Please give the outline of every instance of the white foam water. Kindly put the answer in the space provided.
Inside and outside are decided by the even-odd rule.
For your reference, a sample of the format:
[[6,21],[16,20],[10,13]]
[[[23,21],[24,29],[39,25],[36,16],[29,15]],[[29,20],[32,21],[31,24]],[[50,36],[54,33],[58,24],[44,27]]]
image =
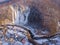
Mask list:
[[29,7],[25,7],[25,9],[22,13],[22,9],[18,10],[17,11],[15,19],[15,24],[17,24],[22,25],[27,24],[28,20],[28,16],[30,12],[30,11]]

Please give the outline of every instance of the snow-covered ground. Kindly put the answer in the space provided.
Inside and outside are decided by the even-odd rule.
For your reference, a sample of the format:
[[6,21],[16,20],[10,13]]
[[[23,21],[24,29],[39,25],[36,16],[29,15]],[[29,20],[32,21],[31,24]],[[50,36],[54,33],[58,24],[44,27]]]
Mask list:
[[[0,30],[0,45],[32,45],[28,40],[27,36],[23,33],[16,29],[17,30],[14,30],[10,29],[12,30],[8,29],[5,36],[4,37],[3,32],[4,31]],[[35,40],[36,42],[42,44],[42,45],[46,44],[47,45],[60,45],[60,35],[57,35],[53,37],[48,39],[43,39]],[[16,26],[16,28],[17,28],[17,27]]]

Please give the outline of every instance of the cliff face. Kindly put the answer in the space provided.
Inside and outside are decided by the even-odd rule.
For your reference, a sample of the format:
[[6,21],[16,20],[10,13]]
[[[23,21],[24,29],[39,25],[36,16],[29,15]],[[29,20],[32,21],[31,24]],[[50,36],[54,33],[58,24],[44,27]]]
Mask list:
[[8,6],[9,7],[4,7],[1,9],[0,10],[0,23],[1,21],[0,25],[3,24],[7,24],[12,23],[12,11],[10,7]]
[[[60,13],[59,2],[58,4],[59,0],[37,0],[39,1],[35,0],[19,0],[18,2],[18,0],[14,2],[13,1],[13,0],[12,1],[14,4],[15,2],[19,5],[21,5],[25,7],[27,5],[30,9],[30,13],[28,17],[28,25],[35,29],[35,30],[39,30],[35,33],[38,33],[38,31],[41,35],[41,30],[46,31],[47,29],[49,33],[46,35],[50,35],[48,34],[52,35],[56,33],[57,31],[58,22],[60,21]],[[13,3],[9,3],[8,5],[12,4]],[[56,1],[57,1],[57,2],[56,3]],[[4,4],[3,5],[4,7]],[[1,6],[1,5],[0,4],[0,6]]]
[[[41,35],[41,33],[40,30],[46,31],[46,30],[50,30],[48,31],[49,33],[47,35],[54,35],[57,32],[57,26],[58,26],[58,23],[60,19],[60,9],[59,6],[57,6],[58,5],[58,3],[55,3],[56,0],[39,0],[37,1],[37,0],[26,0],[26,2],[24,4],[22,0],[21,3],[22,5],[26,5],[29,6],[31,10],[31,12],[30,11],[29,18],[28,18],[28,24],[31,25],[31,27],[33,27],[34,29],[38,30],[37,33],[40,32]],[[38,27],[40,27],[38,28]],[[58,0],[57,1],[58,1]],[[40,28],[40,29],[39,28]]]
[[[45,35],[42,37],[42,40],[41,39],[39,43],[41,43],[41,41],[43,42],[43,44],[42,45],[49,45],[50,43],[52,43],[51,45],[55,44],[55,45],[59,45],[60,43],[59,43],[60,42],[59,40],[60,40],[60,37],[59,36],[55,36],[56,33],[58,33],[58,32],[60,33],[59,31],[60,31],[60,29],[57,28],[60,28],[60,27],[57,27],[60,26],[60,7],[59,7],[59,3],[60,1],[59,0],[17,0],[17,2],[16,2],[16,7],[14,7],[15,8],[15,10],[13,9],[13,7],[11,7],[13,9],[13,12],[14,14],[13,15],[15,15],[15,13],[17,13],[18,12],[18,14],[16,14],[17,18],[18,21],[15,22],[19,22],[19,21],[22,21],[21,24],[25,23],[25,25],[23,25],[25,27],[26,24],[26,26],[27,28],[30,29],[30,26],[32,29],[29,31],[30,34],[27,34],[27,36],[29,40],[31,43],[34,43],[34,45],[36,44],[36,45],[39,45],[33,39],[31,39],[31,37],[33,37],[33,34],[31,33],[34,28],[34,32],[33,33],[35,33],[36,35],[39,35],[41,37],[41,35]],[[5,8],[4,9],[0,9],[0,24],[3,24],[4,23],[5,24],[5,23],[11,23],[12,22],[12,18],[14,17],[12,16],[12,12],[10,8],[7,8],[5,9]],[[14,30],[12,29],[14,31],[10,32],[11,30],[9,30],[10,34],[7,33],[8,35],[7,38],[11,33],[13,33],[13,40],[16,40],[17,38],[15,38],[16,35],[14,35],[14,33],[15,33]],[[21,28],[16,27],[17,25],[14,28],[17,28],[16,30],[17,32],[15,32],[21,34],[20,31],[18,31],[19,29],[23,30],[23,28],[22,29]],[[45,41],[46,43],[44,43],[44,38],[48,39],[48,41]],[[22,22],[25,21],[25,19],[27,19],[27,23],[26,22]],[[12,3],[9,3],[9,4],[7,3],[5,3],[9,5],[12,4]],[[6,30],[3,32],[5,34],[6,33]],[[20,10],[20,6],[23,8]],[[18,20],[18,17],[22,20]],[[3,3],[2,7],[5,6]],[[28,7],[26,11],[26,6]],[[14,0],[13,0],[13,3],[15,3]],[[30,38],[30,34],[32,34]],[[38,39],[39,37],[34,39]],[[20,39],[19,36],[18,36],[19,39],[18,40]],[[19,13],[19,11],[22,11]],[[26,12],[28,12],[27,14]],[[19,16],[17,16],[17,15],[19,15]],[[24,34],[23,32],[22,34]],[[53,37],[53,39],[51,37]],[[58,40],[57,42],[56,40]],[[49,44],[47,44],[48,42]],[[25,15],[24,12],[25,12]],[[55,43],[58,43],[58,44]],[[31,11],[29,12],[29,11]],[[28,13],[30,13],[28,14]],[[27,16],[27,15],[29,15]],[[7,20],[7,19],[9,19]],[[2,22],[4,22],[2,23]],[[45,36],[47,36],[45,37]],[[51,36],[49,37],[49,36]],[[16,1],[16,0],[15,0]],[[1,5],[0,5],[1,6]],[[17,7],[17,8],[16,8]],[[29,10],[30,9],[30,10]],[[15,19],[15,18],[14,18]],[[15,21],[15,20],[14,20]],[[10,21],[11,21],[11,22]],[[19,23],[20,24],[20,23]],[[13,27],[12,28],[13,28]],[[24,28],[25,29],[25,28]],[[31,31],[31,32],[30,31]],[[12,36],[12,35],[11,35]],[[21,36],[20,36],[21,37]],[[50,39],[51,38],[51,39]],[[9,39],[10,40],[10,39]],[[4,41],[4,40],[3,40]],[[24,42],[24,41],[23,42]],[[26,42],[26,41],[25,41]],[[10,43],[9,43],[10,44]]]

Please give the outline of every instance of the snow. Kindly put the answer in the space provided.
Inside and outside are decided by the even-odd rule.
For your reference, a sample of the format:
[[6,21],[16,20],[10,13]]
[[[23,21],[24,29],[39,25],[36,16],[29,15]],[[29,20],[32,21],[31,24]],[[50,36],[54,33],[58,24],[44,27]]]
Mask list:
[[[0,44],[2,44],[2,45],[23,45],[24,44],[24,45],[33,45],[28,41],[28,38],[26,37],[26,35],[24,35],[22,32],[19,32],[18,30],[15,30],[15,33],[14,33],[14,30],[9,30],[9,29],[7,31],[5,36],[3,34],[0,34],[1,36],[0,36]],[[36,42],[40,44],[48,44],[48,45],[60,45],[60,35],[57,35],[49,39],[39,39],[39,40],[36,40],[34,39]],[[11,40],[11,37],[13,41],[12,42],[10,41]],[[0,32],[3,32],[0,30]],[[8,39],[8,40],[5,40]],[[5,37],[5,36],[7,36]],[[2,38],[1,38],[2,37]],[[23,39],[23,40],[22,40]],[[21,40],[22,40],[22,41]]]
[[3,2],[7,0],[5,0],[0,0],[0,2]]

